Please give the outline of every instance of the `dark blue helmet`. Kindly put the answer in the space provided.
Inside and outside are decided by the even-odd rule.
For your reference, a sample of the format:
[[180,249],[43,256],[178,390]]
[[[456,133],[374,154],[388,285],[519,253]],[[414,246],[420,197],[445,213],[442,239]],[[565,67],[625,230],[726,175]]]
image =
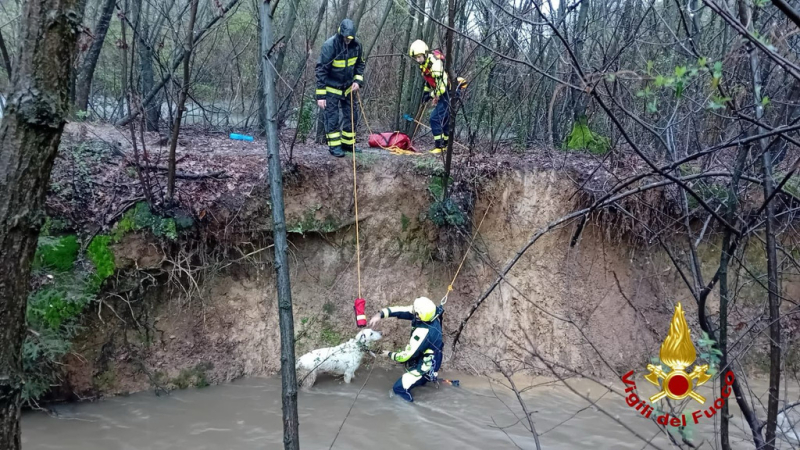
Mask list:
[[342,37],[354,39],[356,34],[356,29],[355,25],[352,20],[345,18],[341,23],[338,29],[338,32]]

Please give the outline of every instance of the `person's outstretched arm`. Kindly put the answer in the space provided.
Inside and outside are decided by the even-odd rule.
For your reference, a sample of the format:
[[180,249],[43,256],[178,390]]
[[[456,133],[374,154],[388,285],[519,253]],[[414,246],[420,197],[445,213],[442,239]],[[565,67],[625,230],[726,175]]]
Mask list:
[[369,326],[372,327],[381,319],[392,317],[405,320],[413,320],[414,317],[413,306],[392,306],[390,307],[384,308],[370,319]]

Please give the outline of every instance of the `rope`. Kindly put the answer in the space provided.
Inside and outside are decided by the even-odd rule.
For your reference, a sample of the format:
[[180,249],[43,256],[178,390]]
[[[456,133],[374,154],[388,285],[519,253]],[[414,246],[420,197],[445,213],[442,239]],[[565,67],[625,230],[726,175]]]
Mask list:
[[[421,155],[421,153],[416,152],[408,150],[402,149],[396,146],[386,147],[378,143],[379,147],[384,150],[386,150],[394,154],[401,155]],[[368,134],[374,134],[370,127],[367,119],[365,109],[361,100],[360,93],[357,91],[356,93],[359,104],[361,111],[361,115],[368,130]]]
[[[356,250],[357,258],[358,290],[358,298],[362,298],[360,263],[360,251],[359,228],[358,212],[357,189],[356,177],[357,173],[356,168],[356,153],[355,142],[351,148],[353,159],[353,184],[355,219],[356,238],[357,252]],[[351,89],[350,95],[351,111],[351,133],[355,134],[354,115],[353,93]]]
[[[417,128],[420,124],[421,125],[425,128],[432,131],[430,127],[419,121],[415,119],[414,120],[417,124]],[[464,149],[469,150],[471,149],[465,145],[460,143],[461,142],[454,141],[454,144],[459,146]]]
[[418,130],[419,126],[421,123],[419,120],[421,117],[424,110],[425,102],[422,102],[419,109],[417,114],[415,117],[415,122],[417,122],[417,124],[413,133],[411,137],[412,142]]
[[337,439],[354,406],[360,394],[366,385],[370,378],[376,364],[374,360],[369,373],[363,384],[359,390],[344,419],[334,439],[329,448],[331,450]]
[[470,241],[468,249],[465,252],[461,262],[450,284],[448,285],[447,292],[442,299],[440,303],[443,307],[446,303],[449,295],[449,293],[453,291],[453,286],[464,264],[469,251],[472,247],[475,239],[479,233],[479,231],[491,206],[491,204],[487,208],[478,227],[473,235],[472,239]]

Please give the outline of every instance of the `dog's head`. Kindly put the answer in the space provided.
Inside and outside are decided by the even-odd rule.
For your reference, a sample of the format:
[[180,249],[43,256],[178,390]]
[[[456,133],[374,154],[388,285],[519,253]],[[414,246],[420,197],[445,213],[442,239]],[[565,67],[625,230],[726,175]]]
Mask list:
[[367,328],[358,332],[355,338],[357,341],[363,344],[368,345],[373,342],[380,340],[382,336],[380,332]]

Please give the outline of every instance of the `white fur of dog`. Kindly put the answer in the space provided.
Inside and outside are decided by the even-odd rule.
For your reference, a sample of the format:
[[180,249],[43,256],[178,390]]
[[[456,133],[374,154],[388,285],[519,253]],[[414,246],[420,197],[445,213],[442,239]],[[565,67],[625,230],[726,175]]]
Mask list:
[[337,375],[343,375],[345,383],[349,383],[360,365],[364,354],[370,344],[382,338],[381,333],[368,328],[362,330],[352,339],[335,347],[324,348],[311,351],[299,358],[296,365],[298,382],[303,388],[307,389],[313,386],[319,373],[327,373]]
[[793,408],[789,409],[789,410],[779,413],[777,417],[777,433],[778,437],[794,445],[800,444],[800,410]]

